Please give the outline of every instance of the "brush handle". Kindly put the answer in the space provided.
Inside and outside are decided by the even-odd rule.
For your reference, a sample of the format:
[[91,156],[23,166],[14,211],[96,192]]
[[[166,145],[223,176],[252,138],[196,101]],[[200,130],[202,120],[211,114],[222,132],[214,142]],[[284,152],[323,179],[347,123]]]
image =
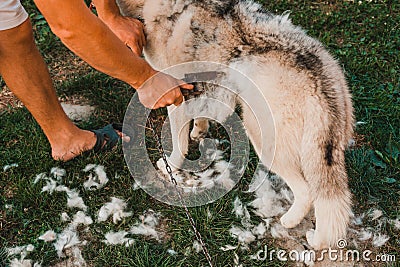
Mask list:
[[182,95],[186,97],[191,96],[197,96],[203,93],[204,91],[204,86],[200,86],[199,88],[198,83],[201,82],[207,82],[215,80],[222,75],[222,72],[212,71],[207,71],[209,72],[205,72],[189,73],[185,74],[183,79],[181,79],[187,83],[195,85],[194,86],[193,90],[183,89],[181,88]]

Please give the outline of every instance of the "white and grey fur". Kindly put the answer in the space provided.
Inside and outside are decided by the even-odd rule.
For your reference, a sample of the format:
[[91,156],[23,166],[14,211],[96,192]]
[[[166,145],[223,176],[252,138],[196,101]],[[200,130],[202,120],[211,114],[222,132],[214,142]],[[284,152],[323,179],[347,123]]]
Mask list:
[[[163,69],[176,64],[198,60],[203,61],[219,62],[239,70],[257,84],[269,105],[274,119],[266,118],[260,130],[252,110],[257,113],[257,106],[251,108],[237,97],[224,95],[226,91],[213,93],[215,98],[229,101],[228,105],[242,104],[243,120],[248,135],[261,161],[284,179],[294,193],[294,203],[287,213],[281,217],[281,224],[289,229],[300,223],[313,204],[316,218],[316,229],[307,232],[307,241],[316,249],[335,245],[338,240],[345,237],[351,211],[351,196],[348,188],[345,164],[344,151],[353,133],[353,111],[351,98],[343,72],[338,63],[327,51],[320,42],[310,37],[300,28],[293,25],[287,15],[276,16],[264,10],[260,5],[248,0],[118,0],[123,15],[144,19],[147,38],[147,45],[144,50],[146,58],[154,68]],[[181,123],[187,121],[186,115],[175,112],[171,119],[174,145],[170,160],[179,164],[181,155],[187,153],[189,128]],[[208,120],[196,119],[190,137],[196,139],[208,131]],[[275,127],[276,152],[268,144],[273,143],[272,136],[267,133],[271,128],[272,122]],[[251,93],[242,88],[243,92],[251,97]],[[199,105],[197,109],[213,108]],[[169,107],[171,114],[174,107]],[[262,139],[260,131],[264,133]]]

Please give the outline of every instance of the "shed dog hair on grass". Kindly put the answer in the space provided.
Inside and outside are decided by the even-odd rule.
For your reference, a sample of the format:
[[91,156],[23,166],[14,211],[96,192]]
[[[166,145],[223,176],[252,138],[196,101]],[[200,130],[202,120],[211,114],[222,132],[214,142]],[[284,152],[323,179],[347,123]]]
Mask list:
[[105,204],[101,207],[98,213],[98,222],[102,222],[107,221],[108,217],[112,216],[114,224],[126,217],[128,217],[132,216],[132,212],[126,212],[123,210],[127,208],[127,204],[124,200],[116,198],[117,197],[112,197],[111,199],[112,201]]

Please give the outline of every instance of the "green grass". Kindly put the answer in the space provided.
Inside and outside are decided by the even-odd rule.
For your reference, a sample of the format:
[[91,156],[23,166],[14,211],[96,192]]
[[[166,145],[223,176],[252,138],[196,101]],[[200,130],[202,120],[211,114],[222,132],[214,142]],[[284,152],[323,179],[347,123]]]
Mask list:
[[[197,254],[190,251],[194,237],[189,224],[182,209],[163,204],[153,199],[143,191],[132,189],[133,180],[124,161],[121,149],[99,155],[90,154],[67,163],[54,162],[51,158],[50,148],[43,133],[25,108],[0,111],[0,166],[17,162],[19,167],[3,172],[0,168],[0,248],[29,244],[33,244],[37,248],[28,258],[43,262],[44,267],[60,262],[52,246],[36,239],[49,228],[59,232],[66,226],[59,220],[60,213],[66,210],[64,193],[49,194],[40,192],[43,184],[32,185],[33,177],[42,172],[48,172],[54,165],[68,170],[63,182],[70,187],[80,189],[82,196],[89,207],[88,214],[94,218],[97,210],[113,195],[128,200],[129,210],[134,211],[134,216],[115,225],[110,222],[93,224],[88,244],[83,249],[83,256],[92,266],[207,266],[202,253]],[[386,217],[393,219],[400,215],[400,69],[400,20],[400,3],[393,1],[364,1],[360,4],[347,1],[289,1],[264,1],[267,8],[278,14],[290,9],[292,21],[306,29],[309,34],[321,40],[340,61],[345,71],[352,92],[356,119],[366,123],[356,127],[358,145],[347,153],[347,166],[351,190],[354,195],[354,210],[359,214],[373,208],[380,208]],[[88,129],[104,126],[108,122],[122,121],[125,109],[134,92],[128,85],[93,71],[87,75],[74,80],[64,81],[57,89],[61,96],[82,95],[98,108],[89,121],[78,125],[83,128]],[[237,195],[243,199],[250,198],[241,191],[252,176],[258,160],[252,151],[250,163],[240,184],[220,200],[209,205],[190,209],[207,244],[216,266],[233,266],[233,252],[223,252],[218,248],[227,244],[235,244],[235,240],[229,236],[228,229],[239,222],[231,212],[233,201]],[[104,233],[110,230],[127,230],[137,219],[138,215],[150,208],[162,213],[167,223],[168,239],[162,243],[137,237],[134,246],[127,248],[123,246],[108,246],[101,242]],[[86,177],[81,170],[89,163],[105,165],[110,181],[105,188],[92,192],[85,192],[82,185]],[[30,1],[24,1],[32,17],[38,44],[42,52],[47,53],[59,45],[57,38],[47,31],[46,26]],[[265,245],[277,246],[273,240],[261,240],[251,252],[237,251],[244,266],[286,266],[278,262],[265,263],[252,260],[247,257]],[[399,231],[387,223],[381,227],[392,239],[379,251],[399,255],[398,249],[400,245]],[[172,257],[167,252],[170,247],[180,253]],[[5,210],[5,204],[13,205],[12,210]],[[0,249],[0,267],[4,258]],[[212,218],[207,218],[207,210],[213,214]],[[366,222],[371,226],[375,226],[376,222]]]

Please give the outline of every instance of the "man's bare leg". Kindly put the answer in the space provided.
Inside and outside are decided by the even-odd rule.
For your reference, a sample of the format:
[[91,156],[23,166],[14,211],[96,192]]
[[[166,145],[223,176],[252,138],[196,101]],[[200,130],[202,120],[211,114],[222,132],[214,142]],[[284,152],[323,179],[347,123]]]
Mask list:
[[50,143],[52,150],[53,159],[67,161],[94,147],[96,140],[94,133],[80,129],[73,124],[66,115],[61,106],[57,98],[47,67],[34,42],[31,24],[29,19],[17,27],[8,30],[0,31],[0,73],[13,93],[22,101],[42,128]]

